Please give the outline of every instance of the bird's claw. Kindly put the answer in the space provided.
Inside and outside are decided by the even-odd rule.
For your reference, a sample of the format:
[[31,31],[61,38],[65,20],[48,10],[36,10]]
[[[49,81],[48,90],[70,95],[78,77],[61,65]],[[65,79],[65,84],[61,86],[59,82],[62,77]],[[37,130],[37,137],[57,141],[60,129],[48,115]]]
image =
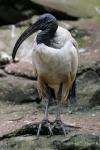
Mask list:
[[55,126],[60,126],[65,136],[66,136],[66,128],[64,123],[59,119],[60,120],[56,119],[53,124],[52,129],[53,130]]
[[46,125],[50,133],[50,135],[53,135],[52,129],[50,125],[50,123],[48,119],[44,119],[40,122],[37,133],[37,137],[39,137],[42,126]]

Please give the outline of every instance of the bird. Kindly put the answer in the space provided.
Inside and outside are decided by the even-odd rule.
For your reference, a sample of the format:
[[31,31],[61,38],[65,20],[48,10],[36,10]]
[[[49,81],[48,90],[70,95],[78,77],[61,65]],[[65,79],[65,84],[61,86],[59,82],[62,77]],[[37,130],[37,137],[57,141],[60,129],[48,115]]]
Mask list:
[[[12,60],[14,61],[18,49],[24,40],[26,39],[35,32],[37,32],[37,34],[33,42],[33,50],[32,57],[34,69],[33,70],[34,77],[37,78],[37,87],[39,94],[40,98],[46,98],[46,106],[45,113],[44,117],[39,124],[37,134],[38,137],[39,135],[43,125],[46,124],[51,135],[53,135],[53,130],[56,125],[60,126],[65,136],[66,136],[66,132],[65,123],[62,121],[61,116],[61,107],[62,103],[68,99],[68,95],[73,83],[75,82],[76,75],[78,66],[78,45],[76,41],[68,30],[58,25],[58,23],[57,19],[53,15],[49,13],[45,13],[45,14],[40,15],[37,20],[28,27],[20,36],[14,46],[12,54]],[[57,112],[56,117],[53,123],[52,128],[48,117],[48,107],[52,97],[57,101]],[[52,96],[52,92],[53,90],[53,94]]]

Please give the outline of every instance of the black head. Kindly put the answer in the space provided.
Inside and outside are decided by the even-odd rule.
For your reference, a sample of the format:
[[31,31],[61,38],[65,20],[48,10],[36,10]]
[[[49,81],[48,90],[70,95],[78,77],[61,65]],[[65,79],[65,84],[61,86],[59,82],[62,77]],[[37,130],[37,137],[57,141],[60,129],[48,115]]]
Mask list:
[[52,15],[48,13],[44,14],[40,16],[39,17],[36,22],[29,27],[29,28],[24,31],[17,41],[14,47],[12,55],[12,58],[14,61],[17,50],[24,40],[34,33],[35,32],[39,30],[46,31],[44,30],[49,30],[50,32],[52,28],[52,32],[52,33],[56,32],[57,28],[58,28],[58,24],[56,18]]
[[52,15],[48,13],[47,13],[42,15],[38,18],[37,22],[38,22],[40,26],[39,25],[39,30],[43,30],[42,31],[48,28],[52,25],[53,25],[54,30],[56,28],[57,30],[58,24],[56,18]]

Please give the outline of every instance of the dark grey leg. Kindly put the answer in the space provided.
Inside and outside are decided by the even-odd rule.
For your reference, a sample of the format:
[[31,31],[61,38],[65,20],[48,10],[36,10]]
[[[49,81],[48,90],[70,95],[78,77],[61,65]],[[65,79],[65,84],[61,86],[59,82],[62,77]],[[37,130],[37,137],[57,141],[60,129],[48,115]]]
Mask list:
[[69,104],[75,104],[76,102],[76,78],[73,83],[72,87],[69,93],[68,100],[69,98]]
[[58,108],[57,109],[57,113],[56,120],[61,120],[61,115],[60,117],[61,111],[61,102],[62,92],[62,88],[63,86],[61,82],[59,89],[57,97],[57,104]]
[[49,87],[47,85],[47,93],[46,91],[48,99],[46,101],[46,105],[45,114],[43,119],[40,123],[38,129],[37,136],[39,136],[41,129],[44,124],[46,124],[51,135],[53,135],[52,129],[51,129],[49,120],[48,119],[48,110],[49,102],[51,98],[51,95]]
[[[58,97],[58,102],[57,115],[52,127],[52,129],[57,125],[59,125],[61,128],[65,136],[66,136],[66,131],[69,131],[73,128],[75,129],[79,128],[79,127],[71,125],[68,125],[62,122],[60,114],[61,114],[61,103],[62,105],[61,100],[62,96],[61,98],[62,94],[62,89],[63,85],[61,84],[59,88]],[[66,129],[67,129],[68,130],[66,130]]]
[[61,82],[59,89],[57,99],[58,97],[57,102],[58,100],[57,104],[58,102],[57,113],[56,120],[55,120],[53,125],[52,128],[52,129],[57,125],[59,125],[63,131],[63,132],[66,137],[66,130],[64,126],[64,124],[61,119],[61,114],[60,116],[61,112],[61,103],[62,93],[62,89],[63,85]]

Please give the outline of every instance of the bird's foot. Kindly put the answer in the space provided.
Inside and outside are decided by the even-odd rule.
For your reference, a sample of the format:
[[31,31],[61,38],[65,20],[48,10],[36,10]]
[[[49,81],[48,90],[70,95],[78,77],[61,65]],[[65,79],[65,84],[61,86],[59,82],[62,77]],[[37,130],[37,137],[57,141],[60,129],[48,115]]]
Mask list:
[[52,131],[56,126],[60,126],[60,127],[62,130],[65,136],[66,136],[66,124],[63,123],[62,120],[58,119],[56,119],[53,124],[52,127]]
[[73,131],[75,129],[79,129],[80,127],[79,126],[69,125],[68,125],[64,123],[63,122],[61,119],[57,119],[53,122],[52,126],[52,130],[55,130],[53,129],[58,127],[60,130],[60,127],[63,132],[65,136],[66,136],[69,131]]
[[44,119],[40,122],[37,133],[37,137],[39,137],[40,133],[41,130],[43,126],[46,126],[48,128],[50,135],[53,135],[52,129],[50,125],[50,121],[48,119]]

